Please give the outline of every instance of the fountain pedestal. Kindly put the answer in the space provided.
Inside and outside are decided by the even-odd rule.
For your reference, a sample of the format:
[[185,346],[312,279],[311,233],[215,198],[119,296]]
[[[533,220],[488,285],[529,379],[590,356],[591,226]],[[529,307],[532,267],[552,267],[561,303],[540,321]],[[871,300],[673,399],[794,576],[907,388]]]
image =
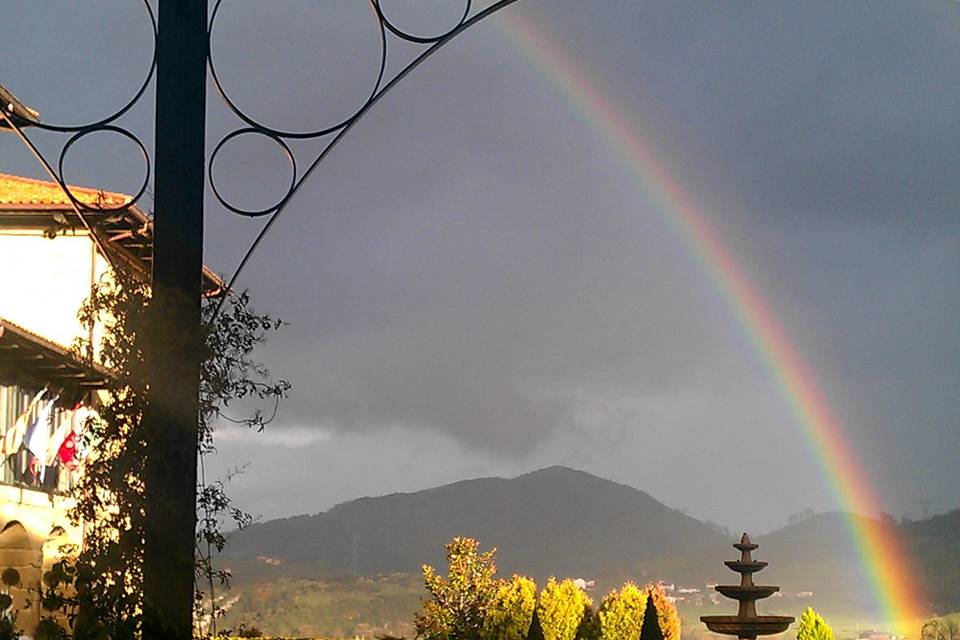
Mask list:
[[770,596],[780,590],[778,586],[763,586],[753,584],[753,574],[763,569],[768,563],[754,560],[750,554],[759,546],[750,542],[749,538],[745,532],[739,542],[732,545],[742,553],[739,560],[725,562],[726,566],[741,575],[740,585],[716,585],[716,590],[726,597],[737,600],[739,604],[737,615],[701,616],[701,621],[713,632],[726,635],[736,635],[742,640],[755,640],[757,636],[783,633],[795,619],[790,616],[762,616],[757,614],[756,601]]

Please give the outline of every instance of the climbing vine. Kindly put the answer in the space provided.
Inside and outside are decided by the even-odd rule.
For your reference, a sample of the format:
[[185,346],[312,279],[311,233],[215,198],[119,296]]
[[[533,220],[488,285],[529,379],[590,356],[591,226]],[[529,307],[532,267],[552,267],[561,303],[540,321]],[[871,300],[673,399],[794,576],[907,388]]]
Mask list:
[[[94,340],[79,340],[73,348],[77,357],[102,363],[111,373],[96,416],[86,420],[80,446],[86,451],[82,472],[71,493],[76,503],[70,514],[72,521],[85,527],[83,548],[64,555],[44,576],[40,602],[44,614],[34,636],[39,640],[66,639],[124,640],[139,637],[141,622],[141,592],[145,514],[144,473],[146,444],[141,423],[146,405],[149,365],[144,355],[148,326],[150,286],[135,274],[120,269],[98,283],[79,311],[80,322],[97,329]],[[255,347],[282,325],[277,319],[253,311],[247,293],[231,294],[219,314],[214,313],[215,300],[203,300],[204,337],[199,404],[197,449],[202,478],[197,490],[198,519],[195,572],[197,619],[208,623],[195,631],[198,636],[216,634],[217,605],[215,589],[226,585],[230,575],[216,567],[212,557],[226,545],[223,526],[245,527],[252,518],[229,500],[223,480],[206,481],[202,460],[214,450],[215,426],[223,419],[260,431],[271,421],[279,401],[286,396],[291,384],[272,380],[266,368],[251,358]],[[256,407],[264,402],[272,406],[268,414]],[[240,417],[227,414],[238,409]],[[0,640],[6,627],[0,624]]]

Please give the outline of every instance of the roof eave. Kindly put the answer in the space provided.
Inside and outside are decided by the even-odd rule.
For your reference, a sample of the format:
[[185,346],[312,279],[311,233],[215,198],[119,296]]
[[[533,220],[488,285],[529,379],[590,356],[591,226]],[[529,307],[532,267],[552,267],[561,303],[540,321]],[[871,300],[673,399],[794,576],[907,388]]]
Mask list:
[[110,372],[104,367],[92,362],[85,362],[79,359],[69,350],[0,317],[0,377],[25,386],[42,386],[52,383],[59,387],[66,388],[95,390],[105,388],[110,378]]

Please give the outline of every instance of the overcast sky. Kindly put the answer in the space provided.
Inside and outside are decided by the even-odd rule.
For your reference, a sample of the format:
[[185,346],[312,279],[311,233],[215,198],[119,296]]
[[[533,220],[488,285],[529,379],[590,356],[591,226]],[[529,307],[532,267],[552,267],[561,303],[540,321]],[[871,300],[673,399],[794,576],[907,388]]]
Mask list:
[[[259,353],[263,362],[295,387],[264,435],[225,429],[209,473],[250,463],[234,484],[239,504],[266,518],[321,511],[340,501],[486,475],[514,475],[552,464],[570,465],[647,491],[668,505],[739,530],[769,531],[795,512],[837,508],[805,436],[729,305],[648,192],[561,91],[521,52],[501,24],[520,14],[567,53],[630,123],[711,221],[813,371],[887,510],[901,516],[948,510],[960,504],[960,322],[960,40],[960,3],[952,1],[746,2],[524,0],[463,36],[410,76],[366,117],[305,186],[260,249],[242,280],[259,307],[289,322]],[[377,38],[368,8],[353,0],[270,3],[229,0],[213,36],[215,58],[227,89],[250,114],[283,129],[314,129],[345,117],[369,90],[377,66]],[[150,60],[147,22],[135,1],[9,0],[4,5],[0,82],[54,123],[89,121],[132,95]],[[217,160],[219,183],[230,197],[253,208],[272,201],[288,177],[282,156],[260,141],[242,141]],[[110,135],[78,146],[66,160],[68,180],[123,192],[136,190],[143,167],[129,147]],[[231,269],[260,225],[227,213],[211,199],[207,214],[207,262],[222,273]],[[390,1],[383,6],[399,22],[418,32],[442,29],[461,3]],[[44,177],[38,166],[11,135],[0,135],[0,171]],[[239,126],[210,88],[208,144]],[[121,124],[152,140],[152,92]],[[302,167],[320,150],[316,141],[292,145]],[[54,160],[63,138],[34,134]],[[415,51],[391,42],[391,70]]]

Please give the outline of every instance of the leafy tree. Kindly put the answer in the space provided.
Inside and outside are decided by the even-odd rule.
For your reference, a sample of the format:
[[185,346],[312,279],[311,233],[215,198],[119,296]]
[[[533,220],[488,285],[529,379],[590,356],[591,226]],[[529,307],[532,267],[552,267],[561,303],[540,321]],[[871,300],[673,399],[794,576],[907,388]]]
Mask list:
[[[143,479],[146,447],[141,423],[146,401],[148,364],[144,355],[150,286],[138,276],[120,269],[98,283],[78,314],[82,323],[105,327],[99,343],[79,342],[74,349],[79,357],[91,358],[95,351],[112,373],[97,419],[88,420],[83,436],[83,448],[88,451],[81,475],[73,490],[75,505],[69,517],[85,526],[83,549],[54,564],[44,578],[41,606],[48,613],[37,630],[37,640],[60,638],[119,640],[138,637],[141,621],[141,591],[145,508]],[[213,451],[214,426],[230,403],[240,399],[279,401],[291,387],[286,381],[272,382],[266,369],[251,359],[251,352],[280,322],[251,310],[247,293],[229,296],[221,314],[214,315],[215,300],[205,299],[201,305],[205,326],[201,372],[198,453],[201,457]],[[212,589],[216,580],[225,585],[229,575],[212,566],[212,549],[222,550],[225,540],[219,528],[226,519],[243,528],[251,517],[233,506],[221,481],[198,486],[197,574],[198,604],[203,602],[202,589]],[[260,430],[270,421],[257,408],[243,418],[230,420]],[[209,615],[214,620],[219,613],[214,605]],[[69,631],[56,623],[65,618]]]
[[935,618],[923,624],[921,631],[921,636],[922,640],[960,640],[960,613],[955,613]]
[[681,628],[681,620],[676,607],[670,600],[661,584],[649,584],[645,590],[648,596],[648,607],[652,607],[656,614],[656,621],[662,636],[663,640],[680,640]]
[[536,603],[536,585],[531,579],[521,576],[515,575],[509,580],[500,581],[487,608],[482,625],[482,640],[524,640],[530,628]]
[[421,609],[415,616],[414,623],[417,637],[429,640],[478,640],[481,636],[486,612],[496,597],[499,585],[494,578],[496,570],[494,559],[495,548],[480,554],[478,541],[468,537],[455,537],[446,546],[446,557],[448,565],[448,574],[446,578],[437,574],[431,565],[423,565],[422,569],[425,586],[431,597],[422,601]]
[[592,604],[588,596],[569,578],[558,582],[555,578],[551,577],[542,591],[537,606],[537,613],[545,640],[574,640],[586,609]]
[[808,607],[803,614],[797,630],[797,640],[834,640],[834,635],[831,628],[822,617],[812,608]]
[[602,599],[598,609],[598,615],[601,640],[637,640],[640,636],[647,604],[648,594],[629,581],[619,591],[614,590]]

